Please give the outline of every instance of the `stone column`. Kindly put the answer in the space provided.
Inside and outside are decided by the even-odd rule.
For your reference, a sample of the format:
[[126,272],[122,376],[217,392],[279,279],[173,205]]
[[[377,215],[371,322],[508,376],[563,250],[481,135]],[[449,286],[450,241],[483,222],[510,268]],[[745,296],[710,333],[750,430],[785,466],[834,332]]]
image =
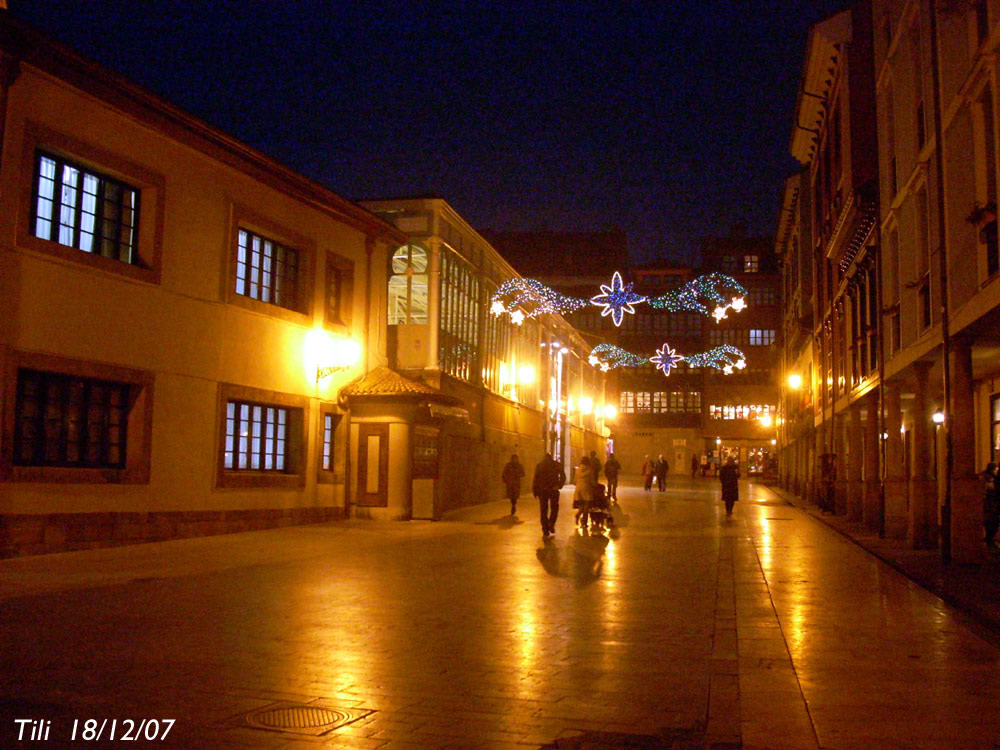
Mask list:
[[907,530],[907,485],[904,469],[901,398],[900,387],[896,381],[890,381],[885,384],[885,429],[887,433],[885,452],[885,478],[884,485],[885,507],[884,531],[886,536],[895,539],[905,539]]
[[883,527],[882,498],[882,488],[880,472],[881,445],[879,403],[879,391],[874,389],[863,399],[867,414],[865,422],[863,519],[866,527],[873,531],[881,531]]
[[928,549],[936,547],[938,535],[936,481],[933,475],[933,441],[935,436],[932,424],[932,413],[928,395],[929,364],[920,363],[914,366],[916,382],[915,395],[912,406],[912,433],[913,453],[911,457],[911,468],[909,492],[910,500],[908,527],[908,534],[911,546],[917,549]]
[[833,432],[833,446],[836,457],[836,479],[834,483],[835,501],[834,513],[842,516],[847,515],[848,509],[847,491],[848,483],[847,427],[847,414],[842,412],[833,418],[832,428]]
[[952,471],[950,487],[951,501],[951,514],[950,535],[952,561],[960,563],[971,563],[982,562],[985,556],[983,517],[982,487],[976,473],[975,456],[974,384],[972,376],[972,363],[971,348],[967,341],[954,339],[950,349],[951,373],[951,407],[947,419],[947,429],[951,432],[952,450]]
[[441,316],[441,240],[436,237],[431,237],[428,243],[429,247],[428,278],[428,348],[426,369],[435,381],[434,386],[440,386],[440,348],[439,339]]
[[848,520],[855,521],[862,521],[864,516],[863,511],[864,489],[863,479],[864,433],[861,416],[861,402],[848,406],[847,439],[847,487],[846,512]]

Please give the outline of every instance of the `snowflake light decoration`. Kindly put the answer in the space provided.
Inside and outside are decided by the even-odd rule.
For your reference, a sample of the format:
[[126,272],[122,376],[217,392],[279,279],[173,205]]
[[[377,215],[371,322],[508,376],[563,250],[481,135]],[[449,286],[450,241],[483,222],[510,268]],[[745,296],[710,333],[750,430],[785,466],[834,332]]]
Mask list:
[[670,348],[668,343],[664,343],[663,347],[657,350],[656,355],[650,358],[650,362],[654,363],[659,370],[662,370],[665,376],[669,376],[670,370],[678,366],[680,362],[684,360],[684,356],[676,354],[675,349]]
[[590,299],[590,303],[604,308],[601,313],[602,317],[610,315],[616,327],[621,325],[624,313],[635,314],[633,305],[645,301],[646,298],[633,292],[631,283],[625,285],[619,272],[615,271],[612,277],[611,286],[601,284],[602,293]]

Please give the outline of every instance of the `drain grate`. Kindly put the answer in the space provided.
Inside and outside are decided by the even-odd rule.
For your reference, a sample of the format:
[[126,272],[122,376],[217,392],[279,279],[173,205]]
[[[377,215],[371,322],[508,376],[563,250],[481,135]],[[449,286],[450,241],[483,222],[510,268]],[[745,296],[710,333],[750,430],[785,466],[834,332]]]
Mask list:
[[288,702],[282,702],[256,709],[242,716],[240,722],[243,726],[274,731],[316,736],[320,736],[335,729],[357,721],[375,712],[361,708],[349,708],[335,707],[314,703],[305,704]]

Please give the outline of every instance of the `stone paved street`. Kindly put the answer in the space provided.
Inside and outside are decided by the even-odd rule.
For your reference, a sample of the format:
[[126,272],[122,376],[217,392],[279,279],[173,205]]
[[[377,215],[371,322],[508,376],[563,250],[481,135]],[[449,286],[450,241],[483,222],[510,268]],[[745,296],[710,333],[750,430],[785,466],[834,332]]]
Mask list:
[[[758,485],[745,485],[732,519],[726,520],[715,481],[673,476],[665,493],[624,487],[614,538],[577,536],[566,488],[554,543],[542,543],[535,500],[524,496],[513,520],[502,501],[453,513],[444,522],[380,523],[354,521],[122,548],[0,561],[0,747],[110,747],[110,721],[176,719],[166,741],[137,743],[168,748],[602,748],[1000,748],[1000,650],[952,609],[820,522]],[[48,742],[17,741],[17,718],[51,721]],[[100,742],[79,739],[85,719],[108,720]],[[79,720],[77,742],[69,742],[74,719]],[[251,715],[271,729],[248,726]]]

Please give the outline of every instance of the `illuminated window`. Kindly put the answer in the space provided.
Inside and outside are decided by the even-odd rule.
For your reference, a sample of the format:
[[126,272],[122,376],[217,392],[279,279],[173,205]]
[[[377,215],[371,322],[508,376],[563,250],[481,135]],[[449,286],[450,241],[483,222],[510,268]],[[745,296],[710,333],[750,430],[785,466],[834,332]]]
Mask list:
[[18,371],[14,418],[14,465],[29,466],[120,469],[126,466],[126,442],[132,385],[63,374],[23,369]]
[[240,470],[284,472],[286,468],[289,418],[287,409],[259,404],[236,401],[229,401],[227,405],[224,468]]
[[333,471],[333,450],[334,430],[335,426],[334,421],[334,414],[323,414],[322,454],[321,463],[321,468],[325,471]]
[[772,329],[750,329],[749,334],[749,345],[754,346],[767,346],[774,344],[776,332]]
[[621,391],[619,398],[619,411],[622,413],[628,413],[630,414],[635,412],[635,392]]
[[277,242],[241,228],[238,233],[235,290],[237,294],[288,309],[298,310],[297,289],[299,255],[297,251],[283,246]]
[[[473,268],[457,255],[449,251],[441,251],[441,305],[440,309],[439,360],[442,370],[466,381],[472,381],[473,367],[477,362],[479,339],[478,324],[481,311],[479,296],[479,279]],[[536,326],[525,325],[512,344],[515,350],[511,353],[518,366],[535,363],[538,351]],[[526,389],[518,387],[517,396],[533,400],[535,391],[533,386]],[[512,374],[511,379],[512,384],[516,376]]]
[[426,250],[416,245],[406,245],[396,250],[391,260],[391,273],[388,285],[388,324],[426,324],[428,304],[428,278],[427,274],[428,258]]
[[326,292],[325,321],[328,326],[349,326],[351,322],[353,303],[353,262],[332,254],[328,254],[326,266]]
[[757,273],[759,270],[759,255],[747,255],[743,257],[743,264],[742,269],[744,273]]
[[70,247],[130,264],[138,264],[136,246],[138,231],[139,191],[128,185],[55,156],[39,152],[36,156],[36,179],[34,188],[32,229],[34,236]]

